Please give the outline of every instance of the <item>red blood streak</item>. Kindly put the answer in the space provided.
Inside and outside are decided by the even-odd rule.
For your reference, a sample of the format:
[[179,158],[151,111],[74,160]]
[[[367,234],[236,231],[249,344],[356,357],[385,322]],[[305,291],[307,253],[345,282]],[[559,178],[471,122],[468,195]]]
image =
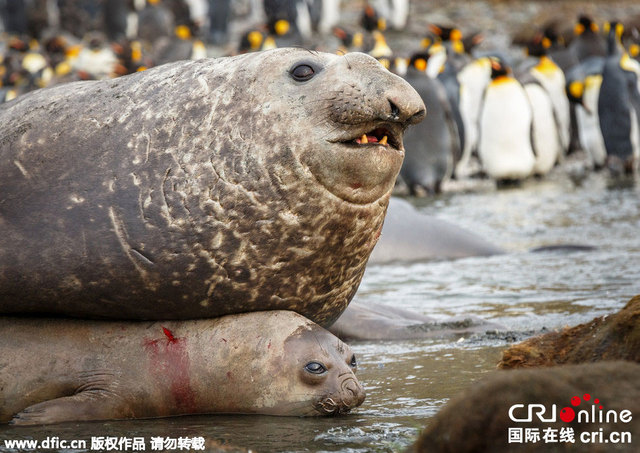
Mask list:
[[163,332],[167,338],[170,343],[176,343],[177,341],[172,332],[168,329],[164,327],[162,327]]
[[146,339],[143,344],[149,356],[149,372],[160,385],[168,385],[176,407],[181,414],[195,413],[197,409],[195,395],[190,384],[190,361],[187,346],[187,338],[176,338],[170,330],[162,327],[166,342],[159,339]]

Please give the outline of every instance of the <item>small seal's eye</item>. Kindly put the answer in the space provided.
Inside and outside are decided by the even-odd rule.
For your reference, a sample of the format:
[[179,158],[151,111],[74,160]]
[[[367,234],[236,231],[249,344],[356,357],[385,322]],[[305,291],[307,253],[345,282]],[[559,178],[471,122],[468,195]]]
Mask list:
[[326,367],[322,364],[317,362],[309,362],[309,363],[305,365],[305,370],[313,374],[322,374],[326,372],[328,372],[327,371]]
[[313,67],[307,64],[299,64],[293,68],[290,72],[291,76],[297,81],[301,81],[301,82],[310,80],[315,74],[315,71]]
[[357,362],[355,354],[351,357],[350,365],[352,368],[356,368],[357,366]]

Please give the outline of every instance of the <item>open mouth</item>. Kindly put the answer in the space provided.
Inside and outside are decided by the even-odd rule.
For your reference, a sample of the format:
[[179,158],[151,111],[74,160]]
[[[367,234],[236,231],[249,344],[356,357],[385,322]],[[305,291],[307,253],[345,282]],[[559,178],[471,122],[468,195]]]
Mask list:
[[378,127],[359,136],[350,140],[346,140],[341,142],[342,143],[357,146],[382,146],[401,151],[402,147],[401,141],[398,137],[398,135],[388,128],[384,127]]

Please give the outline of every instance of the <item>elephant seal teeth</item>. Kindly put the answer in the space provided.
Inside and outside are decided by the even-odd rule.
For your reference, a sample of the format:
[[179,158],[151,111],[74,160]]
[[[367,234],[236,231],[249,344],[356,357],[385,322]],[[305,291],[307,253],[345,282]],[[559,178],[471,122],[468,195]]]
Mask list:
[[387,136],[385,135],[379,142],[379,144],[383,145],[387,145]]

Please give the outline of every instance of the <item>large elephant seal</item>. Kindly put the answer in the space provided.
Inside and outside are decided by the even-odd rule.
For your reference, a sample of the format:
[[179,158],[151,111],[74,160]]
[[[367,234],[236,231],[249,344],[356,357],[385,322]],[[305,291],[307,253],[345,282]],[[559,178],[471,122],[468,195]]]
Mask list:
[[249,413],[306,416],[344,413],[361,404],[365,398],[364,391],[355,377],[356,359],[349,347],[327,331],[298,314],[290,311],[268,311],[233,315],[205,320],[174,321],[158,323],[24,318],[0,318],[0,421],[23,425],[75,421],[153,417],[205,413]]
[[33,92],[0,107],[0,314],[43,314],[130,319],[187,319],[269,309],[292,309],[325,326],[337,318],[354,295],[380,231],[390,194],[403,160],[402,135],[405,128],[423,117],[426,109],[419,96],[405,81],[385,70],[375,59],[360,53],[339,56],[298,49],[279,49],[236,57],[170,64],[111,81],[81,82]]

